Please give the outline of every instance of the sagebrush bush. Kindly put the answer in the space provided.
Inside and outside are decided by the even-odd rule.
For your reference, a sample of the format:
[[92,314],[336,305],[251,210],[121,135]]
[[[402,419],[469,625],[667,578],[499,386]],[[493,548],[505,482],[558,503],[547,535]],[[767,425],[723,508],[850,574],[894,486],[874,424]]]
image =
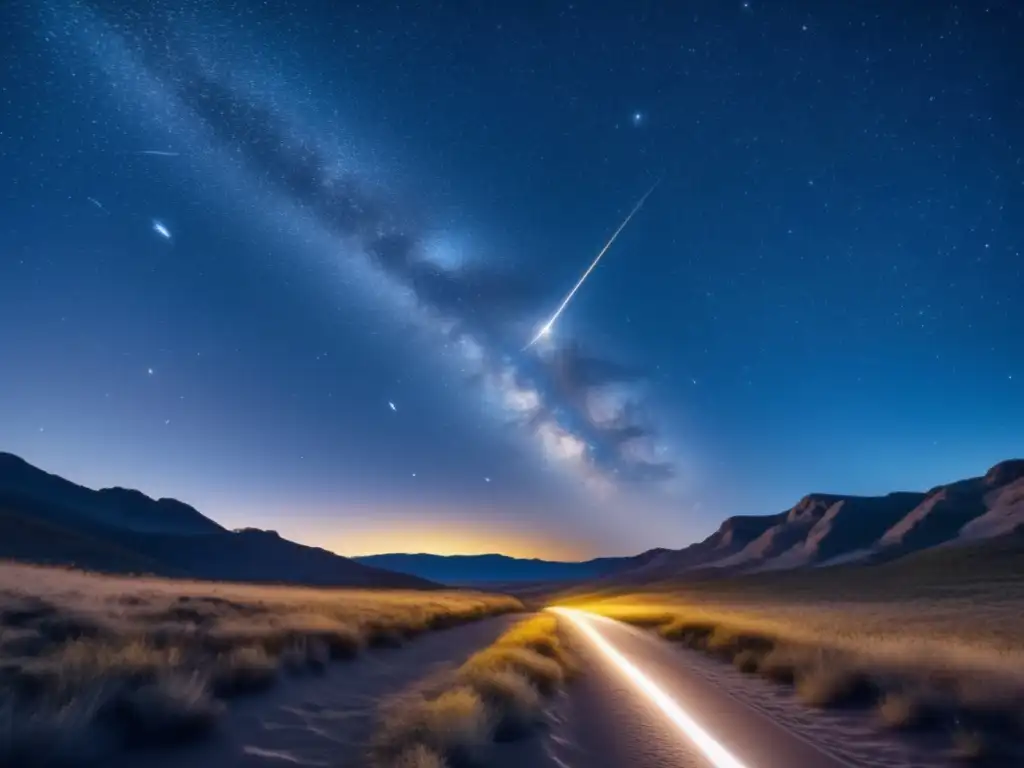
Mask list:
[[457,669],[432,685],[428,691],[406,694],[384,705],[374,742],[373,757],[377,768],[400,768],[411,754],[453,765],[473,764],[480,761],[488,744],[519,738],[529,733],[543,721],[545,698],[553,694],[575,668],[571,653],[562,645],[557,618],[549,614],[543,614],[516,624],[489,647],[474,654]]

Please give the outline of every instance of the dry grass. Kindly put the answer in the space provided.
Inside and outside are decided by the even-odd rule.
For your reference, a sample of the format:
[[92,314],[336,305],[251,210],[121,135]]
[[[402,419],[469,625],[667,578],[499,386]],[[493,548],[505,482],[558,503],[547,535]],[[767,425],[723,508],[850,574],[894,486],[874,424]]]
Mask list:
[[884,726],[893,730],[904,731],[914,731],[928,727],[938,716],[938,707],[926,695],[919,692],[897,691],[890,691],[883,696],[878,707],[878,714]]
[[[733,584],[708,581],[671,592],[574,598],[565,603],[651,629],[667,639],[729,662],[744,672],[794,687],[801,701],[813,707],[876,708],[882,723],[896,730],[929,730],[946,734],[953,750],[965,759],[987,760],[995,744],[1024,745],[1024,601],[1007,602],[1006,595],[993,589],[988,605],[974,597],[969,605],[953,596],[946,599],[895,599],[888,602],[839,602],[819,596],[809,588],[787,600],[784,590],[768,600],[762,588],[752,588],[746,597]],[[770,584],[773,577],[761,577],[761,582]]]
[[63,570],[0,563],[0,765],[28,766],[88,762],[124,744],[178,742],[213,728],[223,707],[221,699],[268,689],[283,674],[308,674],[323,670],[330,660],[355,658],[365,647],[395,646],[422,632],[453,625],[522,608],[514,598],[467,592],[320,589],[105,577]]
[[528,734],[542,722],[545,700],[576,670],[571,655],[562,644],[556,617],[550,615],[540,615],[518,623],[489,647],[473,655],[454,672],[428,682],[384,705],[372,752],[374,765],[383,768],[480,764],[492,743],[516,739]]
[[447,761],[437,752],[426,747],[421,744],[417,744],[397,755],[391,763],[393,768],[449,768]]

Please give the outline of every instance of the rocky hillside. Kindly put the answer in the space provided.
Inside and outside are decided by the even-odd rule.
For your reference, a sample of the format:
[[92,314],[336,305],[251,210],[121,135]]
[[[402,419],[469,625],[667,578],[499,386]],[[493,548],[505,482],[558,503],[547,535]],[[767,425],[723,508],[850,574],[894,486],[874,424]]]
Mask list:
[[899,492],[877,497],[869,497],[814,493],[804,497],[792,508],[775,515],[734,517],[726,520],[715,533],[703,541],[680,550],[665,550],[644,564],[622,570],[612,578],[629,581],[649,581],[693,572],[750,572],[885,561],[935,547],[947,546],[1024,531],[1024,460],[1015,459],[993,466],[984,476],[958,481],[923,492]]

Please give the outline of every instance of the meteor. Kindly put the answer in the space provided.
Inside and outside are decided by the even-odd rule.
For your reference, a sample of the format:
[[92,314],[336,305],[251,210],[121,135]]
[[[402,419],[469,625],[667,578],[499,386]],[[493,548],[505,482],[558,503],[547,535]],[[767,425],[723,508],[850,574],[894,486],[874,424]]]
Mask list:
[[552,327],[581,286],[633,217],[640,209],[661,181],[659,178],[640,199],[603,247],[548,321],[544,324],[524,349],[528,349],[542,338],[550,334]]
[[169,157],[176,157],[181,156],[179,152],[159,150],[139,150],[127,152],[127,154],[145,155]]

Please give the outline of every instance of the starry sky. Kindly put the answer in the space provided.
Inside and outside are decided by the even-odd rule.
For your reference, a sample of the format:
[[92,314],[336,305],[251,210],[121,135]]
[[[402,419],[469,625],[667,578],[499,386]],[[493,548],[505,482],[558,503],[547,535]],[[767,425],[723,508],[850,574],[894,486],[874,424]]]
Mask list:
[[[13,0],[0,10],[0,237],[0,448],[90,487],[119,484],[186,500],[228,527],[258,526],[347,555],[389,551],[488,552],[573,559],[684,545],[711,532],[727,514],[776,513],[810,491],[873,493],[922,488],[973,474],[1024,451],[1024,72],[1024,10],[1016,2],[736,0],[482,3],[456,2]],[[643,194],[658,185],[545,337],[526,346]]]

